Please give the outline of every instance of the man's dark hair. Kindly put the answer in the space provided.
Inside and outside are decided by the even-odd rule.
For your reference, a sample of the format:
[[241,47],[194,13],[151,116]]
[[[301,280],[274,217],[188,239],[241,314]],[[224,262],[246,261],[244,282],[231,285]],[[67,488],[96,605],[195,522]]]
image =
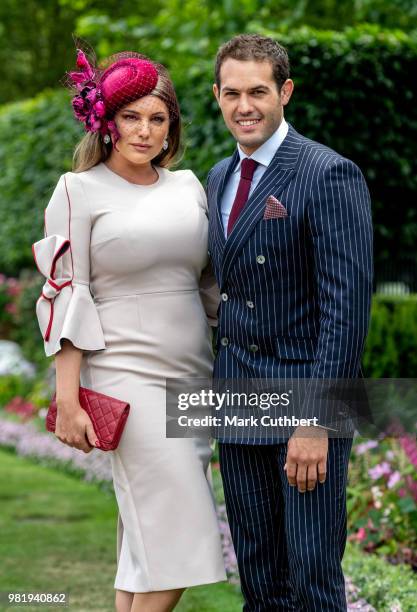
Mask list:
[[289,60],[286,49],[271,38],[255,34],[241,34],[234,37],[220,47],[217,53],[215,63],[215,82],[220,90],[220,72],[221,66],[226,59],[231,58],[240,61],[267,61],[271,63],[274,78],[279,92],[283,84],[289,77],[290,73]]

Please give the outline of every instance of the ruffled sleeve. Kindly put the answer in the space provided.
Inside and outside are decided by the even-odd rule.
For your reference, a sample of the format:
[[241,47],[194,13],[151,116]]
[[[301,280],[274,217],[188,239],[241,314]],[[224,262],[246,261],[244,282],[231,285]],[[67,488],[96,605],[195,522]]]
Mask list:
[[60,178],[45,212],[45,237],[32,245],[32,251],[38,270],[47,279],[36,304],[36,313],[43,338],[46,356],[51,356],[62,348],[61,339],[69,339],[74,346],[85,351],[101,350],[106,348],[102,327],[89,287],[90,273],[90,244],[91,222],[89,207],[84,195],[80,179],[74,173],[68,173]]

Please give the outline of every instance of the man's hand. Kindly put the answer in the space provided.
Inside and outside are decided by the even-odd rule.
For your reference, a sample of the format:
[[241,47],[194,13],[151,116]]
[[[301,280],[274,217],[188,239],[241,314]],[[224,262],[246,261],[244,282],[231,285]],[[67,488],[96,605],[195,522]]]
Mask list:
[[326,430],[319,427],[298,427],[288,441],[286,463],[284,467],[290,486],[297,486],[300,493],[314,490],[318,479],[320,483],[324,483],[326,478],[326,469],[328,449],[328,436]]

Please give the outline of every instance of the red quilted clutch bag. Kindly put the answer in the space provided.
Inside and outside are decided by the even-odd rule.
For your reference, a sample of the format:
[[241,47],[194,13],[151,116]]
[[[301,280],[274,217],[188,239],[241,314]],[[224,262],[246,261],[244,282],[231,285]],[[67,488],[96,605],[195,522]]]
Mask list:
[[[117,447],[131,407],[128,403],[104,394],[96,392],[90,389],[79,387],[79,402],[81,406],[87,413],[91,420],[95,432],[100,444],[97,448],[106,451],[113,450]],[[57,415],[56,394],[53,395],[46,418],[46,429],[51,432],[55,432],[56,420]]]

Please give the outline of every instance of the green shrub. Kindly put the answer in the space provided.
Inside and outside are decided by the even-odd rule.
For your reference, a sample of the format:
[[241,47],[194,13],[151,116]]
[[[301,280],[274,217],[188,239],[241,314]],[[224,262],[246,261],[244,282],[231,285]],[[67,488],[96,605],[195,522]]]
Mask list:
[[4,407],[7,403],[15,397],[20,396],[26,398],[30,392],[34,383],[33,380],[29,380],[20,375],[8,375],[6,376],[0,376],[0,407]]
[[61,92],[46,92],[33,99],[4,107],[0,112],[0,131],[2,135],[0,147],[0,165],[2,169],[0,177],[0,271],[10,275],[17,275],[20,269],[24,267],[35,268],[31,251],[31,244],[43,237],[43,211],[61,172],[70,168],[73,146],[82,133],[81,127],[73,119],[67,93]]
[[372,378],[415,378],[417,374],[417,296],[413,295],[401,297],[393,297],[376,294],[373,298],[370,325],[363,360],[365,376]]
[[35,313],[36,309],[36,302],[40,295],[44,279],[37,270],[32,271],[25,269],[21,274],[19,279],[6,277],[0,274],[0,338],[17,342],[20,346],[24,357],[39,366],[42,371],[48,366],[48,361],[45,356],[41,333]]
[[37,365],[40,370],[45,370],[51,362],[52,358],[46,358],[45,354],[43,341],[36,315],[36,302],[40,295],[45,278],[37,271],[30,273],[26,270],[21,273],[20,279],[22,290],[18,297],[17,304],[17,312],[14,318],[14,325],[9,338],[20,345],[24,357]]
[[10,294],[9,279],[4,275],[0,273],[0,338],[8,338],[13,322],[13,312],[15,307],[12,296]]

